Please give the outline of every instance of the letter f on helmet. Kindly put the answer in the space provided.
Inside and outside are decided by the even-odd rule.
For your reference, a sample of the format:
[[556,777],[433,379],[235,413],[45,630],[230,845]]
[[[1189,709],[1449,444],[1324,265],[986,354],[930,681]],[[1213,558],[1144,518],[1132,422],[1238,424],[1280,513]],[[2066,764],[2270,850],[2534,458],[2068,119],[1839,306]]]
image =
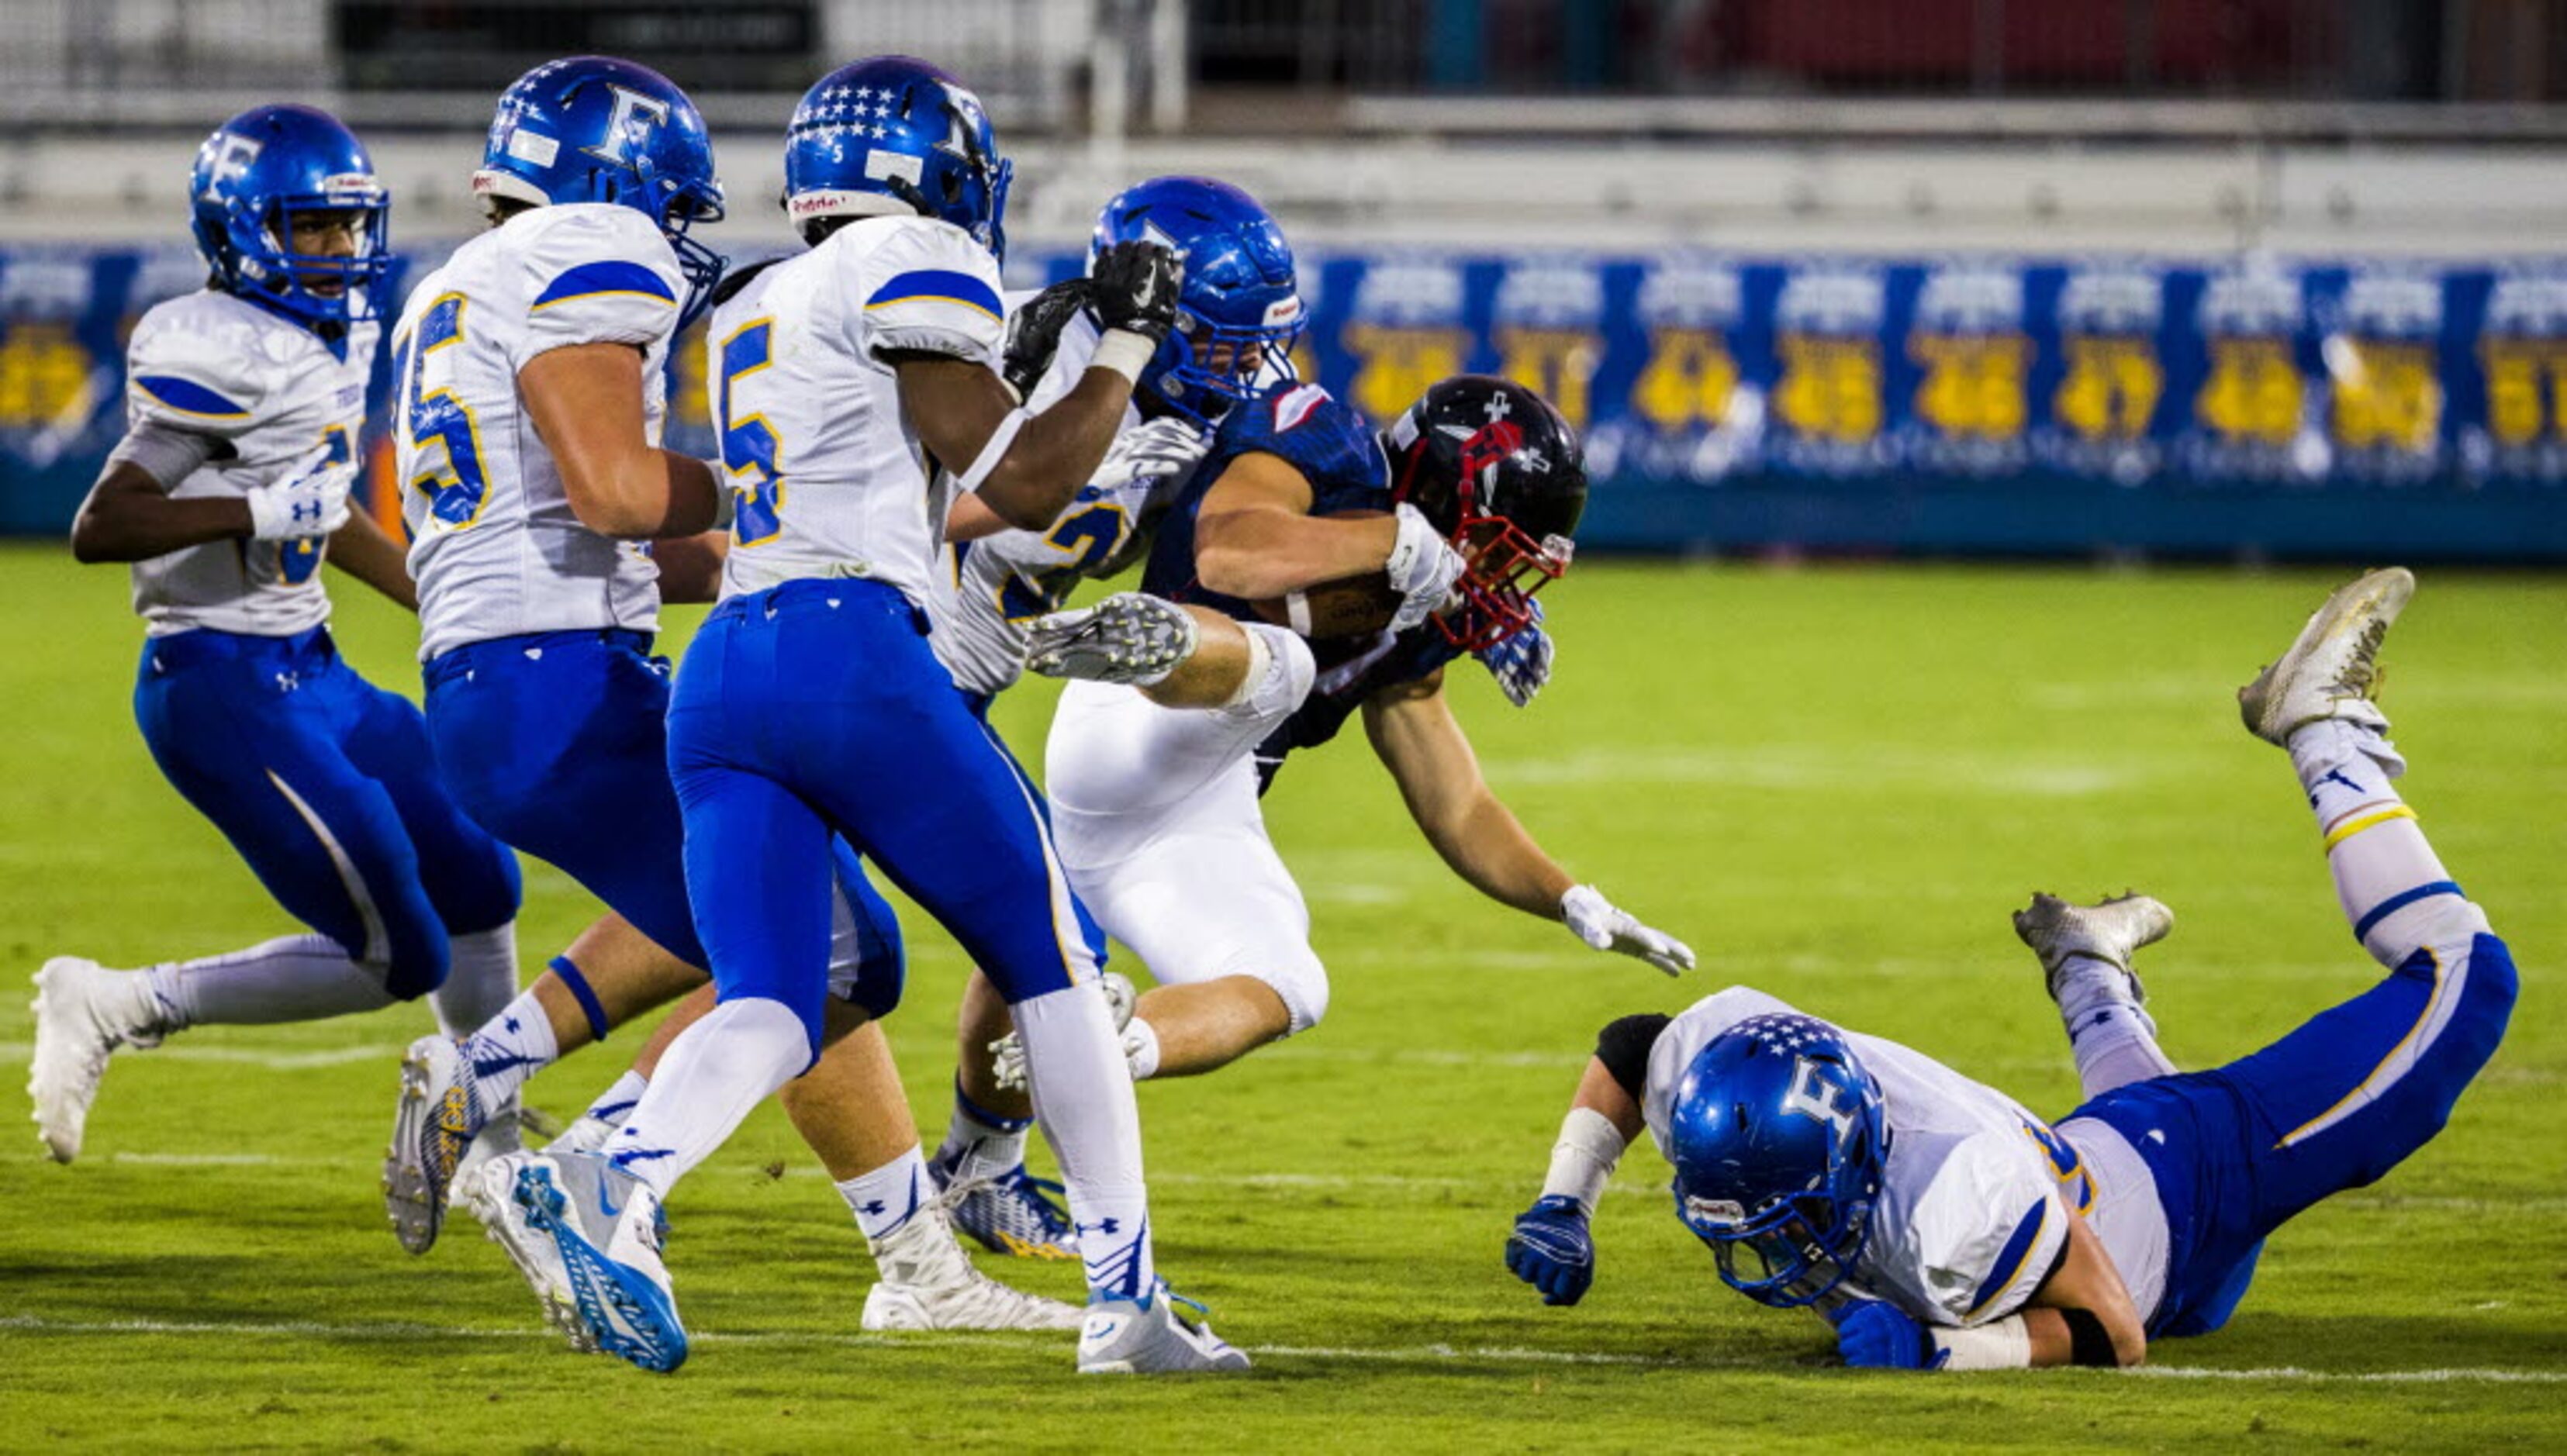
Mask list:
[[621,166],[630,167],[634,163],[627,144],[637,148],[647,146],[651,126],[666,122],[669,117],[669,104],[621,86],[609,84],[615,101],[606,130],[598,145],[583,149]]

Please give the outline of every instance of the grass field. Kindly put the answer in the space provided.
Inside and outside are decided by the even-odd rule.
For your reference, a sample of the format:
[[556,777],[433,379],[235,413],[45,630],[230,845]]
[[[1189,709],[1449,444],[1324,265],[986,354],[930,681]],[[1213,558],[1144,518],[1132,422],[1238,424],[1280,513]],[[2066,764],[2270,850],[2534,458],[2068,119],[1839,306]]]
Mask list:
[[[2284,759],[2239,732],[2229,691],[2282,645],[2331,581],[2310,573],[1687,568],[1592,563],[1551,598],[1562,665],[1544,701],[1517,714],[1472,670],[1456,690],[1493,782],[1561,858],[1704,956],[1683,984],[1473,897],[1425,849],[1357,736],[1288,767],[1268,809],[1308,896],[1336,990],[1326,1025],[1211,1080],[1142,1088],[1162,1264],[1259,1362],[1242,1379],[1147,1382],[1075,1380],[1067,1336],[866,1337],[855,1327],[869,1270],[846,1210],[770,1108],[679,1192],[670,1254],[698,1353],[671,1379],[569,1352],[544,1335],[522,1286],[467,1223],[425,1260],[398,1251],[375,1185],[400,1047],[431,1023],[423,1006],[310,1026],[199,1030],[114,1065],[78,1166],[47,1163],[24,1117],[25,995],[1,994],[0,1181],[0,1445],[459,1450],[1044,1448],[1765,1450],[1848,1446],[2567,1446],[2567,1170],[2554,1111],[2567,1085],[2567,1013],[2551,989],[2567,936],[2567,579],[2432,572],[2388,654],[2409,794],[2445,858],[2513,945],[2527,983],[2508,1041],[2443,1137],[2380,1186],[2327,1203],[2275,1239],[2243,1313],[2218,1336],[2160,1345],[2147,1372],[1904,1378],[1833,1370],[1825,1329],[1730,1297],[1669,1210],[1655,1153],[1635,1148],[1597,1218],[1602,1271],[1583,1307],[1547,1311],[1498,1261],[1510,1218],[1535,1192],[1567,1092],[1600,1023],[1751,981],[1818,1013],[1914,1044],[2046,1110],[2065,1111],[2076,1090],[2057,1020],[2004,916],[2036,886],[2082,895],[2139,884],[2177,907],[2178,931],[2143,963],[2170,1054],[2193,1067],[2243,1054],[2379,974],[2346,934]],[[151,768],[126,707],[136,641],[122,574],[17,547],[0,553],[10,731],[0,742],[0,961],[17,977],[64,950],[130,965],[232,948],[290,926]],[[921,1118],[942,1129],[960,954],[913,914],[914,989],[891,1028]],[[414,688],[409,622],[342,584],[343,642],[377,681]],[[596,910],[558,873],[530,863],[521,944],[537,964]],[[535,1104],[573,1111],[635,1045],[625,1036],[536,1080]],[[1049,692],[1033,687],[1001,706],[1002,727],[1036,763]],[[1003,1275],[1069,1297],[1072,1267],[1006,1264]]]

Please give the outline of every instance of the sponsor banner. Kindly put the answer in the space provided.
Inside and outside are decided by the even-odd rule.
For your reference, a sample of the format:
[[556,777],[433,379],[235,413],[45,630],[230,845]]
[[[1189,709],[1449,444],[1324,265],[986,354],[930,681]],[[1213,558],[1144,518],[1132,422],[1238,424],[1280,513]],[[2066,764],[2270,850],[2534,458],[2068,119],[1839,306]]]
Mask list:
[[[2486,265],[2248,258],[2202,263],[2109,257],[1769,258],[1679,250],[1645,256],[1381,250],[1304,254],[1301,369],[1379,420],[1393,416],[1435,379],[1464,370],[1503,372],[1541,388],[1585,435],[1594,487],[1592,544],[1643,549],[1784,547],[1937,551],[2423,552],[2493,558],[2567,558],[2567,260]],[[0,530],[60,530],[122,429],[123,342],[144,307],[201,284],[201,265],[183,250],[0,248]],[[677,351],[670,444],[711,453],[699,347]],[[1078,252],[1024,250],[1009,262],[1010,286],[1035,287],[1079,270]],[[395,285],[442,256],[433,250],[406,258]]]

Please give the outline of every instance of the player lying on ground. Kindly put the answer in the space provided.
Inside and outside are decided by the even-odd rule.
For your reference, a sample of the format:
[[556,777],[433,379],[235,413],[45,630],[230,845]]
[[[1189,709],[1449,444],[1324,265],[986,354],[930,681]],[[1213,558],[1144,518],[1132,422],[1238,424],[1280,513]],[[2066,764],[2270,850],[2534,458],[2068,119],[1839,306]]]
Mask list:
[[1089,1303],[1076,1359],[1083,1372],[1240,1367],[1246,1358],[1177,1316],[1153,1265],[1136,1108],[1095,972],[1099,943],[1057,870],[1037,797],[927,645],[925,608],[945,488],[930,461],[962,464],[953,481],[1012,525],[1048,525],[1104,458],[1140,367],[1175,321],[1176,259],[1156,245],[1132,244],[1099,260],[1094,284],[1107,335],[1078,386],[1045,410],[1025,410],[997,370],[1000,313],[997,272],[1007,172],[977,97],[931,65],[892,56],[843,67],[807,93],[786,135],[787,211],[807,226],[811,250],[760,272],[718,307],[710,336],[723,349],[718,423],[738,498],[723,599],[696,638],[670,704],[669,759],[685,816],[688,894],[719,995],[716,1007],[678,1036],[604,1156],[569,1152],[494,1160],[488,1178],[512,1177],[510,1220],[554,1248],[600,1346],[651,1369],[674,1369],[689,1348],[661,1252],[661,1205],[677,1182],[725,1140],[751,1108],[808,1069],[826,1041],[830,837],[850,840],[946,925],[1008,994],[1025,1026],[1072,1202],[1104,1246],[1088,1253]]
[[473,1027],[514,994],[518,870],[505,849],[458,812],[439,780],[418,709],[366,681],[336,653],[319,568],[324,557],[406,607],[415,601],[399,547],[349,503],[386,268],[389,203],[362,143],[332,117],[306,107],[268,105],[229,120],[202,144],[190,182],[195,240],[212,274],[205,289],[155,306],[138,323],[129,347],[128,432],[76,519],[71,545],[82,562],[133,562],[134,605],[148,632],[133,701],[147,747],[172,786],[222,832],[280,905],[313,930],[219,956],[118,972],[77,957],[55,957],[38,974],[30,1090],[42,1138],[57,1161],[74,1159],[111,1054],[196,1025],[292,1022],[364,1011],[427,994],[447,1029]]
[[[703,982],[708,959],[686,900],[681,812],[666,753],[667,667],[650,655],[663,565],[677,557],[706,593],[719,555],[696,538],[727,499],[707,463],[658,449],[666,350],[720,270],[689,230],[721,214],[709,143],[692,102],[663,76],[628,62],[587,56],[538,66],[502,96],[474,185],[494,223],[417,288],[395,337],[402,386],[400,444],[422,598],[428,722],[439,760],[465,809],[500,837],[563,867],[649,937],[577,948],[463,1044],[431,1036],[412,1048],[387,1162],[387,1202],[406,1246],[422,1252],[437,1236],[450,1186],[482,1199],[484,1218],[574,1344],[596,1340],[552,1241],[489,1214],[493,1180],[458,1178],[462,1148],[527,1076],[573,1043]],[[872,1090],[853,1121],[821,1127],[823,1157],[837,1167],[917,1162],[915,1126],[870,1021],[897,1003],[903,972],[898,924],[844,844],[824,847],[814,864],[834,882],[828,904],[826,1017],[863,1066],[840,1069]],[[867,1303],[868,1324],[1065,1328],[1077,1311],[1007,1291],[975,1275],[938,1214],[865,1231],[885,1277]]]
[[[1259,799],[1289,751],[1324,744],[1357,712],[1423,834],[1458,874],[1499,902],[1566,923],[1589,946],[1632,954],[1671,974],[1693,963],[1688,948],[1626,915],[1551,860],[1489,787],[1441,689],[1446,664],[1534,629],[1529,592],[1563,572],[1586,487],[1574,435],[1540,395],[1505,379],[1462,375],[1433,386],[1379,441],[1354,413],[1312,384],[1273,390],[1234,409],[1156,540],[1143,589],[1037,625],[1031,666],[1074,680],[1063,695],[1050,736],[1047,777],[1062,864],[1099,923],[1134,950],[1156,981],[1126,1029],[1126,1061],[1134,1078],[1204,1074],[1319,1022],[1329,993],[1300,893],[1264,831]],[[984,1051],[1005,1023],[987,1014],[964,1030],[961,1090],[985,1145],[1023,1134],[998,1118],[1024,1115],[1013,1043]],[[1300,611],[1346,597],[1313,590],[1386,570],[1388,626],[1314,640],[1264,619],[1253,604],[1310,594]],[[1491,661],[1521,702],[1542,684],[1548,646]]]
[[2287,750],[2317,820],[2342,907],[2358,939],[2391,975],[2250,1057],[2205,1073],[2179,1074],[2158,1049],[2130,957],[2172,927],[2164,905],[2136,894],[2081,908],[2042,894],[2014,917],[2018,935],[2038,953],[2070,1038],[2087,1101],[2054,1128],[2003,1095],[1895,1043],[1842,1030],[1744,987],[1723,991],[1676,1017],[1628,1017],[1606,1028],[1565,1122],[1542,1197],[1517,1221],[1506,1261],[1551,1304],[1576,1304],[1594,1276],[1588,1218],[1613,1164],[1644,1124],[1673,1166],[1677,1215],[1713,1249],[1723,1281],[1764,1305],[1820,1309],[1850,1365],[1960,1369],[2139,1363],[2151,1340],[2218,1330],[2245,1294],[2266,1237],[2327,1195],[2374,1182],[2433,1137],[2501,1038],[2516,994],[2516,969],[2482,913],[2450,879],[2391,783],[2406,768],[2373,701],[2379,645],[2415,588],[2409,573],[2392,568],[2334,593],[2281,657],[2238,694],[2248,729]]

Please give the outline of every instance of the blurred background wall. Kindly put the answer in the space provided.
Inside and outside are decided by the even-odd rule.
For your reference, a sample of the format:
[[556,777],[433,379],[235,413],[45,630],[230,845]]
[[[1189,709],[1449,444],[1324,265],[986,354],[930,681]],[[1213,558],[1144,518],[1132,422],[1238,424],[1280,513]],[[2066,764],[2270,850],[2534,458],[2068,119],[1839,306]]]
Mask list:
[[[777,134],[801,87],[844,59],[892,50],[927,55],[980,89],[1017,165],[1009,273],[1028,285],[1073,269],[1097,204],[1129,180],[1179,170],[1235,179],[1274,206],[1297,245],[1315,316],[1303,367],[1380,416],[1447,371],[1501,369],[1542,387],[1587,430],[1596,485],[1588,545],[1660,551],[2567,559],[2567,0],[0,0],[0,530],[58,531],[120,429],[121,337],[143,307],[202,281],[184,232],[184,180],[195,142],[227,114],[273,99],[329,106],[366,136],[396,197],[396,236],[417,273],[477,226],[464,185],[496,91],[542,58],[598,50],[653,63],[697,95],[716,132],[733,219],[707,236],[741,256],[784,250]],[[681,363],[682,432],[701,428],[701,361]]]

